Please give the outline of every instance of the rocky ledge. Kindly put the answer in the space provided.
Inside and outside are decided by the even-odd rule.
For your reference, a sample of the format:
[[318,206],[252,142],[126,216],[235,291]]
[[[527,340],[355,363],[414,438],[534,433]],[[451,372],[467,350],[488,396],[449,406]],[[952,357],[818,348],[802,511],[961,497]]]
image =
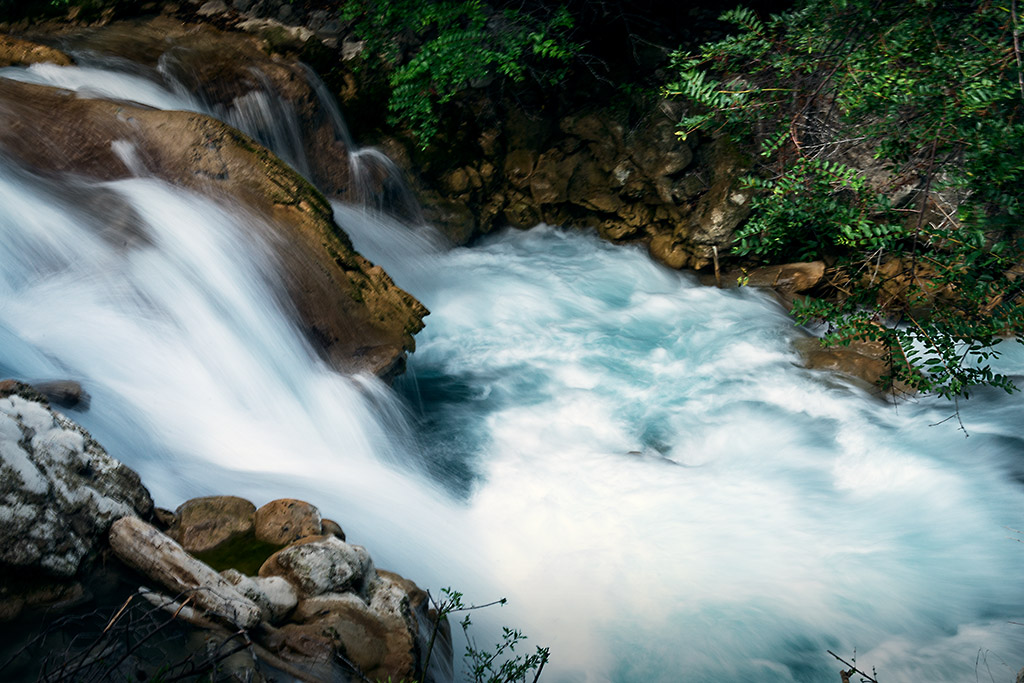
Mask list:
[[[142,174],[213,198],[233,212],[266,217],[249,221],[252,232],[274,247],[284,284],[301,328],[313,348],[336,369],[343,372],[371,372],[389,380],[404,370],[406,353],[414,348],[413,335],[421,329],[427,310],[409,294],[397,287],[386,273],[356,252],[346,234],[335,224],[329,200],[305,178],[252,138],[209,116],[192,112],[156,110],[120,101],[79,97],[65,90],[0,78],[0,153],[26,171],[41,177],[69,176],[90,181],[111,181]],[[337,140],[299,64],[286,67],[270,60],[258,61],[259,51],[245,35],[229,40],[210,28],[177,45],[181,52],[208,65],[237,61],[237,71],[251,66],[271,78],[291,101],[305,100],[311,141],[323,141],[313,177],[330,188],[347,185],[347,153]],[[186,84],[209,102],[230,101],[251,84],[236,73],[209,75],[182,58],[180,68],[197,80]],[[135,55],[143,49],[122,35],[135,28],[148,40],[158,31],[170,42],[175,22],[157,22],[140,27],[115,27],[92,38],[111,42],[83,43],[79,49],[102,49],[110,55]],[[0,36],[0,64],[44,60],[62,62],[61,53]],[[135,221],[125,207],[105,207],[112,217],[112,230],[129,243]],[[144,168],[136,168],[117,151],[128,145]],[[230,56],[215,62],[209,55],[219,48]]]
[[[244,499],[225,495],[188,500],[173,512],[155,508],[137,474],[107,454],[85,430],[51,408],[42,393],[18,381],[0,382],[0,472],[3,476],[0,566],[0,618],[29,623],[43,606],[58,614],[92,599],[92,606],[111,615],[105,634],[135,602],[209,640],[238,641],[248,680],[268,680],[268,672],[279,672],[300,680],[451,680],[452,646],[448,622],[437,619],[428,595],[408,579],[376,568],[366,548],[348,543],[342,528],[306,501],[279,499],[258,507]],[[123,584],[138,586],[124,603],[97,604],[86,588],[100,575],[118,573]],[[95,658],[77,659],[73,649],[66,650],[64,666],[95,666]],[[123,665],[142,671],[163,665],[125,656]],[[231,668],[227,656],[217,666]]]

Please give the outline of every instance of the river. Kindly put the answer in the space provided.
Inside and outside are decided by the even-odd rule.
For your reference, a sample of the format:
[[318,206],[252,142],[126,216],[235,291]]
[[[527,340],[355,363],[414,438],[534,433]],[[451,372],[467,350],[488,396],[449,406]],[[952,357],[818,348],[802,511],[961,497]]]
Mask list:
[[[927,398],[888,404],[842,378],[801,368],[791,342],[802,333],[770,296],[754,290],[702,288],[692,276],[660,267],[639,248],[611,246],[591,233],[548,226],[491,235],[471,248],[447,249],[428,227],[402,225],[358,207],[335,204],[336,218],[360,250],[432,310],[405,375],[392,390],[371,377],[342,377],[318,361],[281,303],[281,277],[271,249],[250,235],[247,209],[204,198],[146,176],[108,183],[37,177],[6,163],[0,171],[0,374],[30,379],[79,379],[93,396],[90,411],[72,414],[117,458],[138,470],[159,504],[173,508],[188,496],[229,493],[261,502],[282,496],[306,498],[343,524],[351,541],[367,545],[379,566],[395,569],[433,591],[452,585],[476,603],[507,596],[508,604],[473,615],[478,645],[497,640],[497,626],[510,624],[553,651],[544,681],[836,681],[841,667],[829,649],[890,681],[1012,680],[1024,662],[1024,544],[1024,447],[1022,395],[982,391],[960,406],[969,437],[958,429],[951,404]],[[201,105],[158,79],[93,67],[2,69],[0,75],[77,88],[82,95],[133,99],[158,107],[202,109]],[[1024,354],[1014,348],[1002,361],[1003,371],[1024,377]],[[130,231],[112,232],[110,215],[122,216]]]

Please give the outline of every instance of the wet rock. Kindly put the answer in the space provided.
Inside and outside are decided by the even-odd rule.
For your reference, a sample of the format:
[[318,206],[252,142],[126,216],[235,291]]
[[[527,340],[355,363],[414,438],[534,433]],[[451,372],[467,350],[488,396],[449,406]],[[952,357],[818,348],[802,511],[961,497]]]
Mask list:
[[801,293],[809,291],[821,284],[824,279],[825,271],[825,264],[819,260],[814,262],[796,263],[756,268],[748,272],[746,276],[746,285],[751,286],[772,288],[784,294],[793,293]]
[[260,577],[282,576],[298,588],[302,596],[311,597],[330,592],[350,592],[361,593],[365,591],[367,581],[373,577],[373,566],[368,553],[363,547],[350,545],[332,535],[306,538],[272,555],[260,569]]
[[412,334],[422,328],[427,309],[393,283],[386,273],[356,253],[344,233],[333,223],[331,207],[322,195],[294,171],[248,137],[209,117],[189,112],[153,110],[100,100],[81,99],[66,91],[0,79],[0,149],[30,168],[47,173],[70,173],[107,181],[133,174],[112,150],[115,139],[133,142],[151,174],[170,183],[249,207],[273,220],[252,225],[254,230],[265,230],[285,274],[285,283],[309,342],[337,369],[347,372],[368,371],[390,378],[404,369],[405,353],[414,347]]
[[90,396],[83,388],[80,383],[69,380],[57,380],[59,381],[36,382],[32,386],[45,396],[50,403],[66,408],[76,408],[83,411],[88,409],[90,402]]
[[176,594],[187,594],[197,606],[239,628],[251,629],[261,621],[262,613],[256,603],[243,595],[227,580],[207,565],[188,554],[179,544],[150,525],[135,517],[123,517],[110,526],[109,545],[120,560]]
[[453,244],[460,245],[466,244],[476,232],[477,226],[477,221],[471,209],[462,201],[445,199],[438,196],[425,207],[423,213],[424,217],[430,224],[438,227],[442,232]]
[[855,341],[845,346],[823,346],[818,338],[810,337],[797,340],[794,344],[803,361],[804,367],[814,370],[825,370],[838,373],[862,382],[864,387],[877,393],[881,392],[890,393],[894,391],[896,395],[901,396],[915,393],[907,386],[899,382],[890,390],[881,390],[880,385],[881,378],[890,374],[890,368],[886,348],[879,342]]
[[299,539],[324,533],[319,510],[314,506],[306,502],[292,499],[280,499],[269,502],[255,511],[254,528],[256,539],[274,545],[285,546]]
[[660,233],[653,236],[649,243],[649,251],[652,257],[670,268],[680,269],[692,263],[692,253],[687,249],[685,242],[681,240],[673,233]]
[[0,34],[0,67],[15,66],[26,66],[39,63],[51,63],[61,66],[70,65],[74,63],[70,56],[59,50],[42,45]]
[[107,530],[116,519],[128,515],[150,515],[153,505],[149,493],[142,485],[137,474],[108,455],[86,431],[62,415],[53,411],[36,391],[25,385],[5,383],[0,405],[0,565],[55,576],[69,577],[75,574],[87,558],[96,552]]
[[234,540],[252,533],[254,525],[255,506],[248,500],[232,496],[213,496],[192,499],[182,504],[176,511],[174,523],[167,534],[179,543],[189,553],[206,553],[217,549]]

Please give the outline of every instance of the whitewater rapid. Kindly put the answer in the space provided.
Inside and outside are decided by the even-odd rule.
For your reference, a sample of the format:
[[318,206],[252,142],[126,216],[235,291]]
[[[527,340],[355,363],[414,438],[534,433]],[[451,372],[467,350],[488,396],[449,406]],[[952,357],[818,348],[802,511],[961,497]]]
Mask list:
[[[369,548],[379,566],[397,570],[434,591],[452,585],[476,603],[507,596],[509,605],[474,615],[480,645],[497,639],[496,626],[508,623],[553,650],[545,681],[836,681],[841,666],[825,650],[852,655],[886,681],[959,681],[982,676],[1011,681],[1024,660],[1024,602],[1018,529],[1024,529],[1022,396],[983,392],[960,406],[970,438],[959,432],[946,402],[919,399],[892,407],[836,376],[802,369],[790,343],[801,333],[772,298],[753,290],[702,288],[690,277],[654,264],[640,249],[609,246],[590,233],[545,227],[490,236],[472,248],[449,249],[427,228],[409,228],[354,207],[335,205],[338,221],[360,249],[432,310],[404,377],[392,391],[370,377],[342,378],[321,364],[298,333],[282,298],[277,262],[251,229],[263,218],[145,177],[109,183],[41,179],[5,164],[0,173],[0,373],[28,379],[77,378],[94,397],[89,412],[73,414],[117,457],[140,472],[161,506],[173,507],[189,496],[224,493],[249,497],[257,503],[283,496],[309,499]],[[132,99],[132,76],[35,69],[17,72],[65,79],[83,95]],[[185,96],[147,77],[144,100],[153,106],[199,107]],[[1015,349],[1004,360],[1004,371],[1024,377],[1024,355]]]
[[[1024,598],[1015,570],[1024,551],[1013,532],[1022,517],[1020,397],[985,391],[962,407],[970,438],[956,428],[948,403],[924,399],[891,406],[833,375],[801,369],[790,342],[801,333],[771,296],[747,289],[717,290],[653,263],[640,249],[610,246],[595,235],[546,227],[491,236],[478,246],[412,258],[390,244],[423,241],[404,228],[337,205],[338,218],[361,250],[380,262],[433,311],[401,387],[420,410],[420,426],[438,478],[463,495],[484,544],[465,549],[479,576],[513,601],[505,618],[552,644],[561,680],[667,681],[830,680],[838,676],[828,648],[878,669],[884,680],[963,680],[990,667],[1011,680],[1021,660],[1024,627],[1016,626]],[[1005,371],[1024,373],[1024,354],[1011,347]]]

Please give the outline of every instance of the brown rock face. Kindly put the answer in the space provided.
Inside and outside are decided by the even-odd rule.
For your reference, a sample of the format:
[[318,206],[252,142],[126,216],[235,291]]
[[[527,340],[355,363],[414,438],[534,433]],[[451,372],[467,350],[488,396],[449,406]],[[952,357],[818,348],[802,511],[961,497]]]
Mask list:
[[[891,374],[885,347],[881,343],[857,341],[846,346],[823,347],[818,339],[812,337],[798,340],[796,346],[803,359],[805,367],[816,370],[826,370],[839,373],[863,382],[875,392],[880,392],[879,383],[882,377]],[[893,388],[897,395],[908,395],[913,393],[912,389],[898,382]]]
[[0,35],[0,67],[15,66],[25,66],[38,63],[51,63],[61,66],[73,64],[73,60],[66,54],[56,49],[4,35]]
[[309,166],[301,169],[320,188],[329,195],[347,196],[350,185],[350,171],[346,144],[339,139],[329,112],[322,104],[304,67],[295,61],[272,58],[259,38],[241,33],[222,31],[209,24],[187,24],[163,16],[144,20],[119,22],[106,27],[66,38],[72,47],[114,55],[151,66],[160,62],[162,68],[209,105],[224,113],[252,101],[254,91],[269,89],[286,99],[304,134],[297,143]]
[[344,371],[370,371],[389,378],[404,370],[405,352],[414,346],[412,335],[422,327],[426,308],[395,285],[386,274],[354,251],[346,235],[333,223],[331,208],[323,196],[294,171],[243,134],[213,119],[194,113],[150,110],[121,103],[81,99],[58,89],[0,80],[0,149],[39,173],[73,173],[106,181],[131,175],[110,145],[116,140],[134,141],[149,172],[166,181],[235,204],[251,207],[269,220],[253,223],[253,229],[263,231],[278,249],[286,286],[308,339],[335,368]]
[[244,499],[232,496],[215,496],[191,499],[177,508],[175,524],[168,530],[168,535],[182,545],[185,550],[193,554],[210,552],[237,538],[250,534],[253,529],[253,522],[256,509],[252,503]]
[[825,264],[819,261],[804,263],[797,263],[757,268],[749,272],[747,276],[747,285],[752,286],[773,288],[783,293],[799,293],[806,292],[818,286],[823,281],[825,272]]
[[257,539],[270,544],[283,546],[305,537],[323,534],[320,512],[316,507],[306,502],[293,499],[280,499],[269,502],[255,511],[254,530]]

